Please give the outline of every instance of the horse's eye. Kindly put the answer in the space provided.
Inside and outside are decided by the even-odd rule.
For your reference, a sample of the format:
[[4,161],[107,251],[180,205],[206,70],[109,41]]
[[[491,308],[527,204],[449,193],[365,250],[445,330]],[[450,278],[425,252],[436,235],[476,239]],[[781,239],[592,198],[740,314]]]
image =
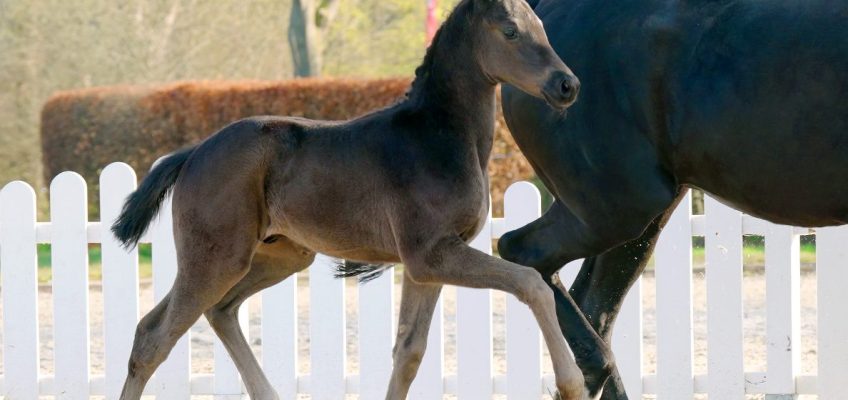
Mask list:
[[513,27],[506,27],[503,29],[503,33],[506,38],[510,40],[513,40],[518,38],[518,34],[517,30]]

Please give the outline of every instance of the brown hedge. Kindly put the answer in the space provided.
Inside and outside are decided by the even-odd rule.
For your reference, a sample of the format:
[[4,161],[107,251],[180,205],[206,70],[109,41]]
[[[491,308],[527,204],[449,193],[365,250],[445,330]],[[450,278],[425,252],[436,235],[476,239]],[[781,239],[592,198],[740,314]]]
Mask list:
[[[114,161],[127,161],[142,177],[157,158],[181,147],[198,142],[234,120],[255,115],[285,115],[321,119],[348,119],[391,104],[402,96],[410,83],[409,79],[358,80],[348,79],[298,79],[285,81],[203,81],[183,82],[159,86],[118,86],[59,92],[49,99],[42,110],[41,139],[45,178],[48,182],[57,174],[66,170],[78,171],[89,182],[92,201],[91,211],[96,214],[97,179],[102,168]],[[499,111],[496,126],[496,139],[489,171],[492,178],[494,211],[500,214],[503,190],[512,182],[532,176],[532,170],[513,142]]]

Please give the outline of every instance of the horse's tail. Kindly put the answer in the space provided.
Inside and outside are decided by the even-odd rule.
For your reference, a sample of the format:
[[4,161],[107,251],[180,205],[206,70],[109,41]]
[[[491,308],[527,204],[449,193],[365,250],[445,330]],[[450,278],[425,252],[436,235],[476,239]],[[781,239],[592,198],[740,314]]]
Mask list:
[[365,283],[382,275],[383,272],[394,266],[391,264],[367,264],[354,262],[352,261],[344,260],[336,266],[335,278],[339,278],[358,277],[360,283]]
[[111,228],[116,237],[125,247],[129,248],[137,244],[147,227],[158,211],[162,202],[176,181],[184,164],[196,147],[192,147],[177,151],[158,162],[142,182],[139,188],[128,197],[119,216]]

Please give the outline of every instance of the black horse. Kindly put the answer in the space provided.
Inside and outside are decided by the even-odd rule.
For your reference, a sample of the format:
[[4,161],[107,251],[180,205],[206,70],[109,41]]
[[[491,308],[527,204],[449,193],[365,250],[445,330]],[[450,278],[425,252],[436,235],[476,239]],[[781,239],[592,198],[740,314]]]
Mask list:
[[506,120],[516,141],[556,200],[542,218],[501,238],[499,252],[506,259],[538,269],[552,286],[559,285],[553,275],[564,263],[581,258],[586,259],[569,293],[556,289],[559,321],[590,385],[605,386],[603,399],[626,398],[611,355],[599,338],[609,341],[612,326],[626,291],[642,271],[665,222],[687,187],[700,188],[738,210],[778,223],[806,226],[847,224],[848,218],[848,1],[800,0],[627,0],[615,1],[593,0],[531,0],[555,49],[583,82],[580,101],[565,115],[549,108],[544,102],[506,86],[502,92]]

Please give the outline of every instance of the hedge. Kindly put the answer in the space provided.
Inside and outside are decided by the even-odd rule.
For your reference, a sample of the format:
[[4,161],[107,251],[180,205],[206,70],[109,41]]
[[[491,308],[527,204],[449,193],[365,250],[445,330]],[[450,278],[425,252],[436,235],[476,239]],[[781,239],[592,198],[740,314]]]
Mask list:
[[[142,177],[158,157],[185,146],[198,142],[234,120],[255,115],[285,115],[319,119],[348,119],[391,104],[403,96],[409,85],[409,79],[356,80],[352,79],[298,79],[283,81],[194,81],[155,86],[118,86],[65,91],[54,94],[43,107],[41,122],[41,139],[45,179],[48,183],[57,174],[66,170],[78,171],[89,182],[92,219],[97,217],[97,181],[101,169],[113,161],[124,161],[131,165]],[[502,208],[502,193],[511,182],[532,177],[532,170],[510,136],[499,110],[496,125],[496,139],[489,170],[492,180],[494,209],[497,214]]]

